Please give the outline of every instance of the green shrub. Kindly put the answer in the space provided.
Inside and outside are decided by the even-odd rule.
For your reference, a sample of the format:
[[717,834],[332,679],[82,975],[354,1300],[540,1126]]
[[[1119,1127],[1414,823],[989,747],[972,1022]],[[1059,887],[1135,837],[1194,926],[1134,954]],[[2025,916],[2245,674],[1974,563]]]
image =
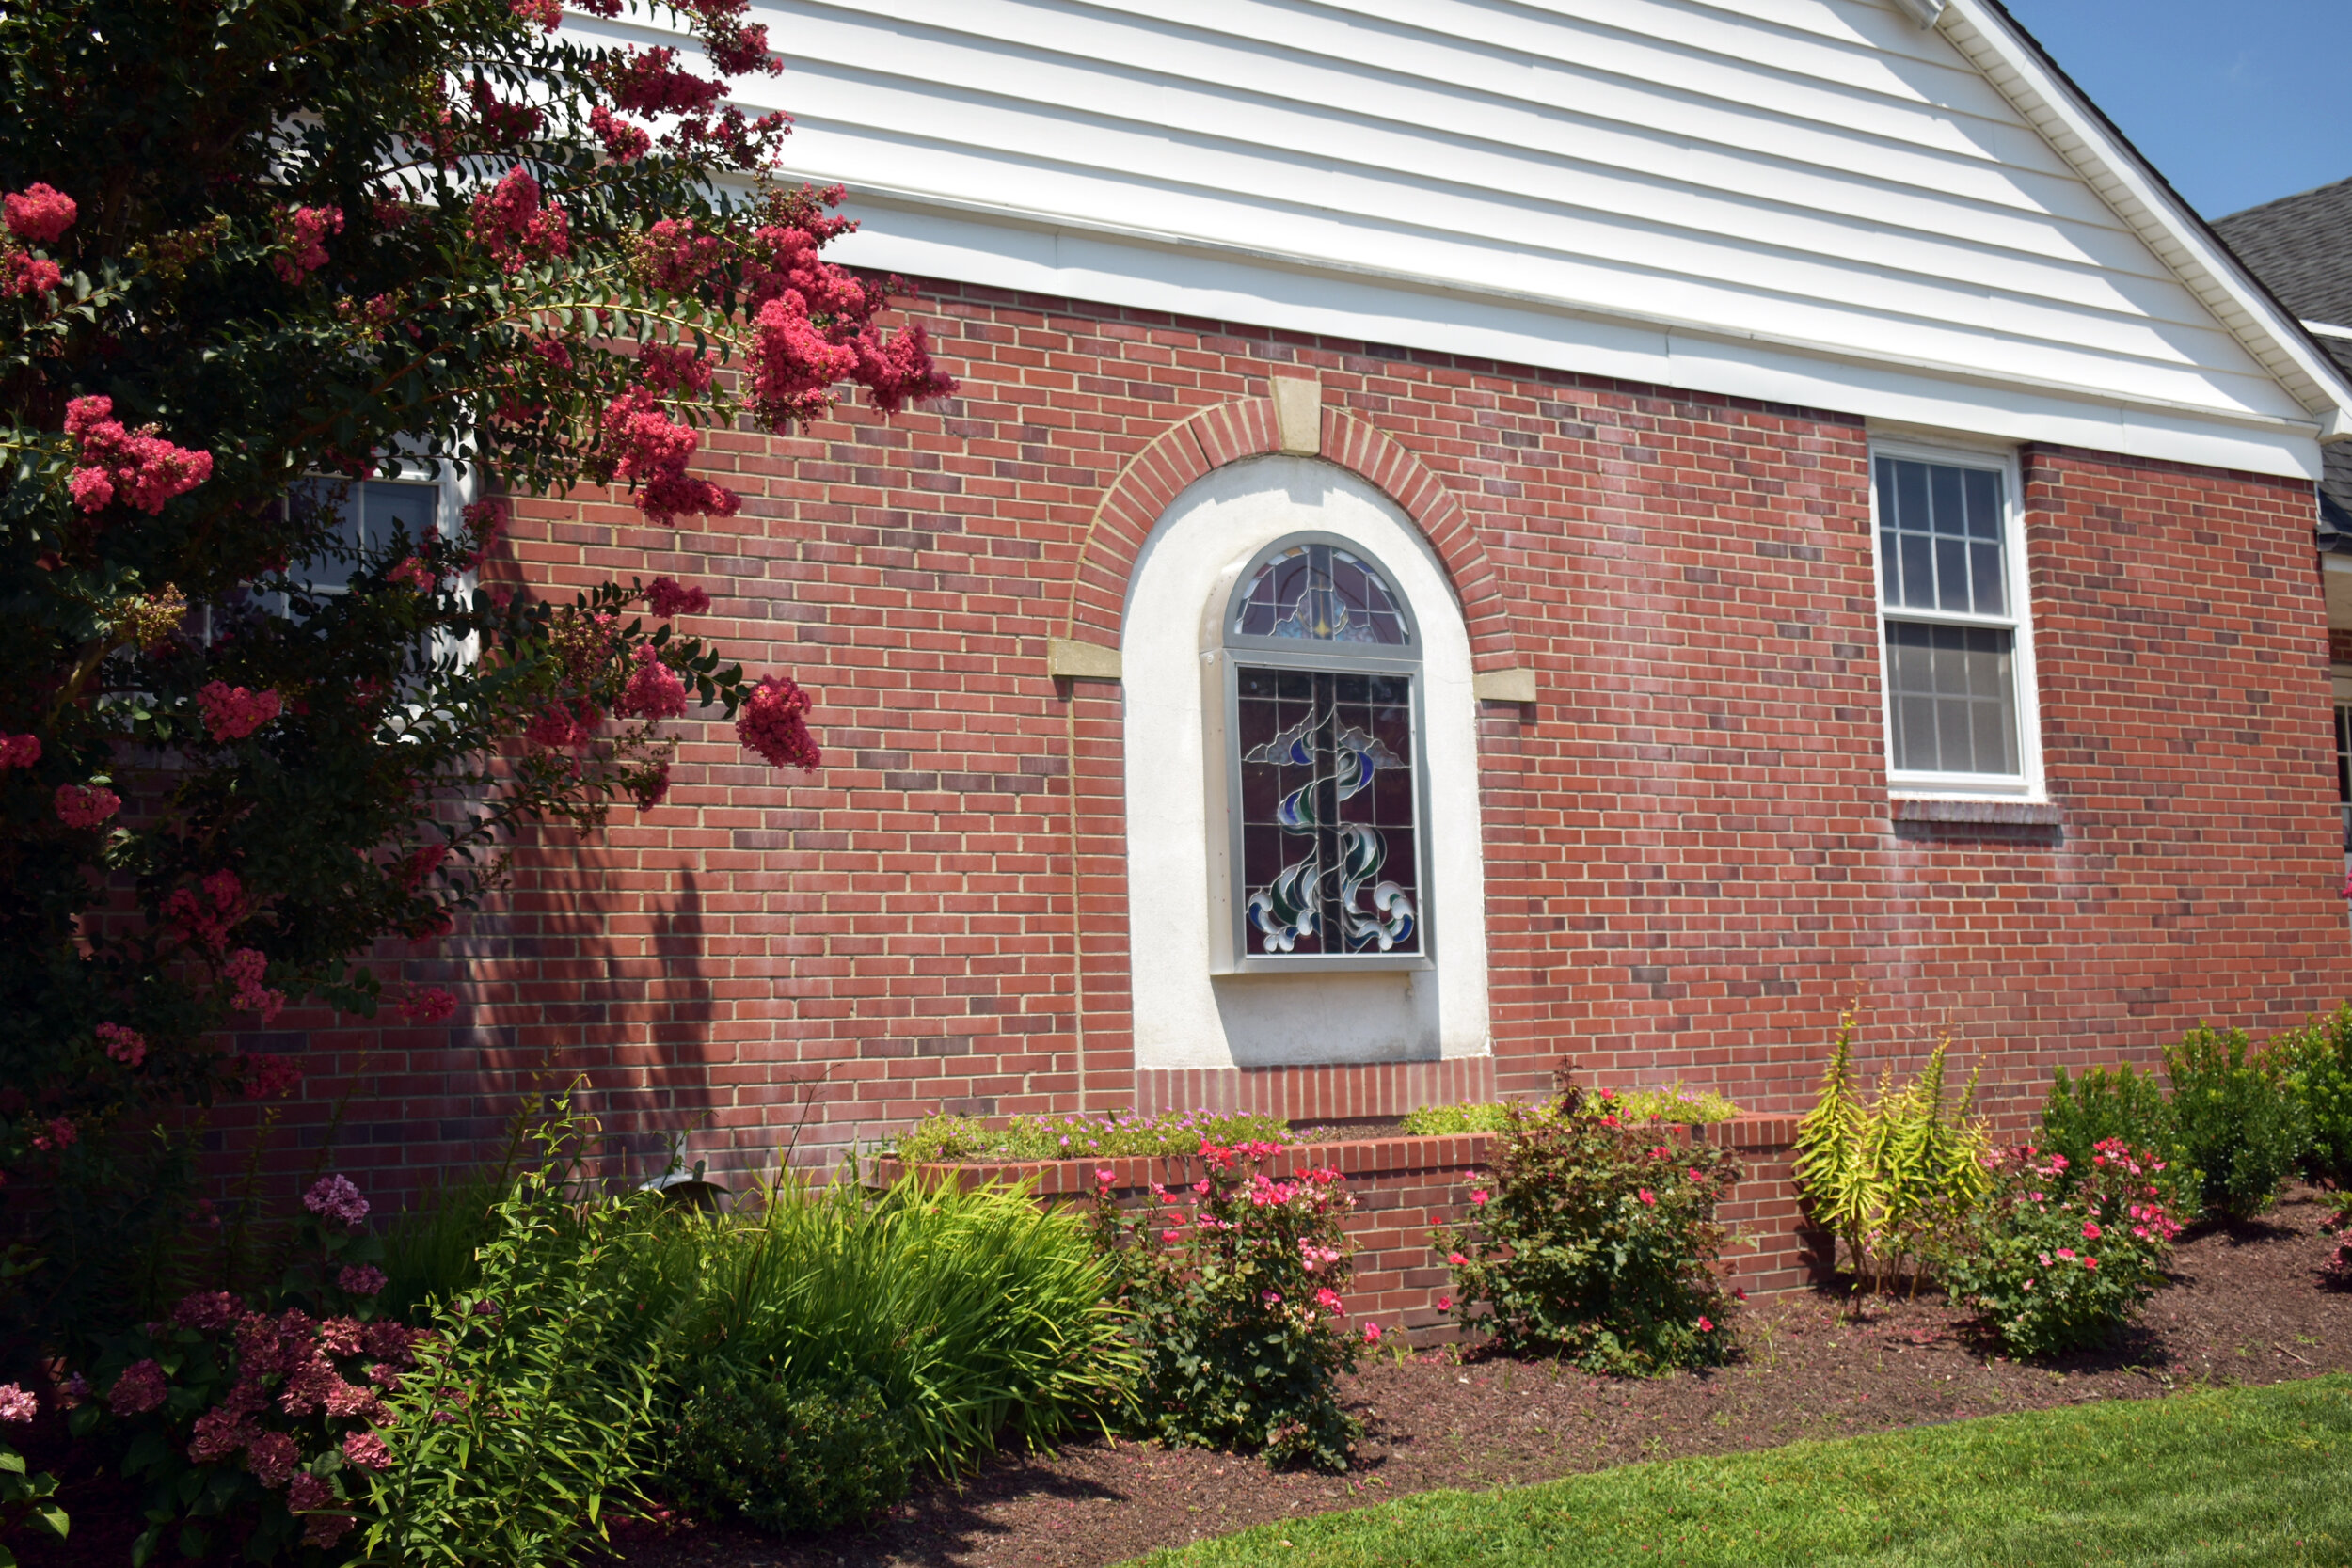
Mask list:
[[2136,1148],[2162,1151],[2174,1148],[2176,1132],[2171,1108],[2157,1077],[2124,1064],[2113,1069],[2095,1068],[2072,1080],[2062,1065],[2055,1069],[2051,1093],[2043,1108],[2039,1143],[2042,1148],[2066,1155],[2072,1169],[2089,1165],[2096,1144],[2117,1138]]
[[992,1128],[977,1118],[941,1115],[928,1118],[897,1139],[892,1152],[909,1164],[942,1162],[1007,1162],[1073,1158],[1194,1156],[1204,1138],[1227,1146],[1247,1141],[1278,1142],[1289,1137],[1285,1122],[1267,1117],[1217,1115],[1205,1112],[1142,1116],[1114,1112],[1082,1116],[1011,1117],[1005,1127]]
[[1660,1140],[1652,1127],[1631,1125],[1571,1086],[1549,1111],[1510,1108],[1490,1187],[1472,1187],[1473,1221],[1436,1234],[1453,1267],[1454,1298],[1443,1302],[1468,1332],[1488,1334],[1502,1351],[1562,1355],[1595,1372],[1645,1374],[1678,1367],[1719,1363],[1728,1356],[1731,1299],[1709,1267],[1722,1243],[1715,1205],[1740,1180],[1740,1166],[1727,1151],[1710,1145],[1680,1149]]
[[1891,1069],[1883,1075],[1875,1097],[1866,1105],[1854,1079],[1851,1054],[1855,1018],[1850,1013],[1841,1018],[1819,1101],[1798,1128],[1795,1178],[1811,1213],[1844,1242],[1858,1277],[1881,1286],[1909,1271],[1915,1278],[1923,1254],[1963,1226],[1989,1187],[1982,1160],[1990,1146],[1983,1124],[1971,1115],[1977,1075],[1973,1074],[1955,1102],[1947,1103],[1944,1085],[1948,1038],[1939,1040],[1921,1073],[1904,1087],[1896,1087]]
[[1122,1338],[1120,1315],[1107,1303],[1111,1272],[1093,1248],[1080,1215],[1041,1209],[1022,1186],[924,1187],[910,1175],[880,1194],[844,1179],[821,1187],[787,1176],[762,1189],[760,1208],[748,1217],[676,1217],[665,1234],[674,1258],[644,1265],[660,1285],[691,1277],[691,1301],[675,1314],[682,1357],[673,1388],[682,1395],[712,1383],[712,1363],[803,1395],[868,1387],[905,1425],[914,1457],[948,1473],[972,1468],[1009,1433],[1041,1443],[1086,1421],[1107,1422],[1130,1399],[1136,1359]]
[[734,1514],[773,1533],[825,1529],[863,1520],[907,1494],[916,1446],[904,1413],[891,1409],[872,1382],[847,1376],[838,1389],[792,1386],[713,1359],[702,1363],[704,1381],[682,1400],[665,1433],[666,1478],[675,1500],[706,1515]]
[[1329,1470],[1344,1469],[1360,1425],[1338,1402],[1337,1376],[1353,1369],[1359,1344],[1378,1340],[1376,1324],[1347,1333],[1341,1297],[1351,1271],[1350,1245],[1341,1230],[1341,1216],[1353,1203],[1336,1171],[1311,1169],[1284,1180],[1270,1179],[1259,1166],[1281,1147],[1259,1142],[1229,1147],[1204,1142],[1198,1150],[1205,1173],[1189,1192],[1198,1208],[1187,1212],[1184,1196],[1154,1186],[1154,1206],[1123,1212],[1112,1201],[1109,1172],[1098,1180],[1094,1215],[1096,1244],[1118,1271],[1120,1302],[1130,1311],[1143,1369],[1138,1414],[1145,1429],[1168,1443],[1263,1451],[1270,1463],[1299,1459]]
[[674,1224],[654,1196],[607,1199],[583,1185],[570,1153],[576,1123],[560,1117],[537,1134],[543,1162],[518,1178],[495,1206],[470,1290],[434,1304],[429,1337],[417,1351],[418,1365],[389,1395],[389,1465],[363,1473],[364,1560],[419,1568],[440,1564],[530,1568],[570,1561],[589,1537],[603,1538],[609,1503],[633,1497],[653,1453],[657,1388],[672,1355],[662,1300],[648,1298],[642,1269],[663,1255],[662,1237]]
[[2303,1109],[2274,1061],[2249,1057],[2243,1031],[2217,1032],[2201,1023],[2164,1053],[2179,1158],[2198,1172],[2201,1208],[2209,1213],[2238,1219],[2251,1218],[2272,1205],[2306,1146]]
[[2352,1004],[2325,1019],[2314,1019],[2303,1027],[2272,1037],[2263,1054],[2281,1072],[2289,1090],[2299,1103],[2308,1139],[2302,1167],[2313,1180],[2352,1186]]
[[[1741,1114],[1739,1105],[1714,1091],[1689,1088],[1677,1082],[1661,1087],[1589,1091],[1582,1102],[1588,1114],[1614,1113],[1625,1122],[1658,1120],[1673,1124],[1712,1124],[1730,1120]],[[1507,1125],[1511,1101],[1419,1107],[1405,1114],[1402,1130],[1412,1136],[1502,1132]],[[1552,1115],[1552,1103],[1523,1107],[1534,1116]]]
[[2012,1355],[2036,1356],[2098,1345],[2110,1338],[2164,1281],[2163,1262],[2181,1227],[2166,1206],[2160,1180],[2168,1164],[2158,1153],[2115,1139],[2098,1143],[2080,1163],[2044,1148],[2020,1148],[1992,1157],[1994,1190],[1963,1232],[1943,1248],[1938,1263],[1952,1298],[1981,1312],[1986,1326]]

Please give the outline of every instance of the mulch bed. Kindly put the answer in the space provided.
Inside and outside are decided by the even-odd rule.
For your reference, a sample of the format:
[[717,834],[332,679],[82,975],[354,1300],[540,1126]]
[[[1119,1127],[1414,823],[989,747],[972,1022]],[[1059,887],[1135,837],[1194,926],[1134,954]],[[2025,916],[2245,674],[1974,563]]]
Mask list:
[[2298,1191],[2260,1223],[2192,1235],[2175,1251],[2171,1284],[2150,1302],[2139,1326],[2109,1350],[2046,1364],[2022,1365],[1993,1357],[1941,1297],[1871,1302],[1856,1323],[1841,1292],[1826,1290],[1752,1303],[1738,1323],[1744,1354],[1728,1368],[1643,1382],[1595,1378],[1550,1365],[1432,1353],[1368,1365],[1350,1384],[1351,1402],[1371,1432],[1350,1474],[1274,1473],[1247,1457],[1102,1440],[1000,1461],[959,1489],[939,1484],[919,1492],[871,1528],[785,1541],[727,1526],[629,1527],[621,1560],[634,1568],[1090,1568],[1263,1522],[1355,1506],[1424,1489],[1511,1485],[1654,1458],[1759,1449],[1798,1441],[2219,1384],[2269,1383],[2352,1369],[2352,1293],[2324,1289],[2319,1272],[2334,1243],[2318,1232],[2324,1208]]

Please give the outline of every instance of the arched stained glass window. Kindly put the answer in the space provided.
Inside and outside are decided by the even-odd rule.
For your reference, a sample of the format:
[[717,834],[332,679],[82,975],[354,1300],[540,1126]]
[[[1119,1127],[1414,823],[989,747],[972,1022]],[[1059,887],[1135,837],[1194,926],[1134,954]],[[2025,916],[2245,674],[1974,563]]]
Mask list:
[[1248,967],[1342,967],[1426,958],[1430,950],[1424,891],[1425,820],[1419,726],[1420,650],[1409,609],[1386,571],[1355,546],[1302,535],[1268,547],[1243,574],[1225,620],[1229,677],[1229,820],[1233,824],[1234,952]]
[[1386,647],[1407,647],[1413,643],[1408,619],[1384,574],[1353,550],[1340,545],[1309,541],[1281,546],[1254,568],[1239,595],[1231,629],[1236,638],[1372,644]]

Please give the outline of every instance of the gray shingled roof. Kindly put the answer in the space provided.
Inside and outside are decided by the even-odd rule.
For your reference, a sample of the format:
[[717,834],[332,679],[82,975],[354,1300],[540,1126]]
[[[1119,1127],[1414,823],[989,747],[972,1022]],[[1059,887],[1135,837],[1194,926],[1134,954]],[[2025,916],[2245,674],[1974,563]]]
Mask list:
[[[2352,326],[2352,178],[2213,220],[2212,226],[2280,302],[2304,320]],[[2339,443],[2324,448],[2325,474],[2321,485],[2321,548],[2352,555],[2352,443]],[[2339,365],[2352,373],[2352,341],[2325,335],[2317,340]]]

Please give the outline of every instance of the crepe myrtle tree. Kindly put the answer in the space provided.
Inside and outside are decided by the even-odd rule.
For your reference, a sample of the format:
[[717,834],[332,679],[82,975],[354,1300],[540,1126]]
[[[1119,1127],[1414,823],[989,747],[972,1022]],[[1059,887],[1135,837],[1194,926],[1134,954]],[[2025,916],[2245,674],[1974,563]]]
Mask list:
[[[444,992],[389,993],[358,958],[382,937],[431,940],[493,885],[514,832],[552,818],[593,827],[613,802],[654,808],[668,786],[667,721],[700,704],[778,768],[815,768],[805,697],[787,677],[749,675],[690,628],[707,591],[666,579],[606,583],[559,604],[477,584],[513,494],[589,482],[625,486],[650,523],[677,529],[737,511],[737,496],[691,471],[703,431],[744,418],[773,429],[822,416],[855,384],[884,412],[952,391],[916,326],[882,327],[891,288],[823,261],[840,194],[780,185],[769,174],[786,120],[732,107],[725,77],[780,70],[743,0],[685,0],[635,12],[679,46],[621,45],[558,32],[559,0],[41,0],[0,9],[1,121],[0,566],[8,653],[0,712],[0,1177],[73,1188],[73,1165],[160,1107],[285,1092],[295,1066],[222,1043],[308,997],[359,1015],[446,1016]],[[336,484],[389,474],[463,475],[483,499],[424,532],[361,539],[338,521]],[[575,9],[618,17],[626,0],[576,0]]]

